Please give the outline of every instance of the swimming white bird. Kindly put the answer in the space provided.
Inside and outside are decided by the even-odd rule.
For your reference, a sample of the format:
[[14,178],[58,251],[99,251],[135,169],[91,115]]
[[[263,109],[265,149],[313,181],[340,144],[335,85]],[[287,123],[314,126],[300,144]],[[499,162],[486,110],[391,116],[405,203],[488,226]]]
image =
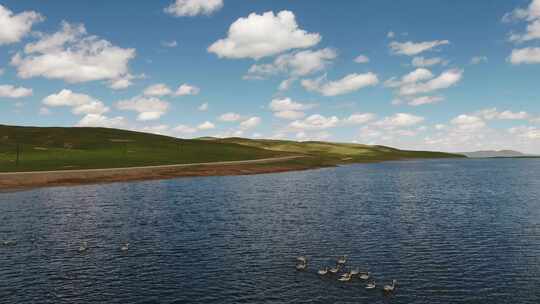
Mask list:
[[303,262],[305,263],[301,263],[296,265],[296,269],[299,271],[303,271],[303,270],[307,269],[307,263]]
[[358,268],[357,268],[355,269],[354,269],[350,271],[351,275],[358,275],[360,272]]
[[359,278],[363,280],[368,280],[370,276],[370,273],[368,272],[362,272],[361,274],[360,272]]
[[340,265],[336,265],[335,267],[329,269],[330,272],[334,274],[336,274],[338,271],[339,273],[340,267],[341,269]]
[[18,243],[14,240],[6,240],[2,242],[2,245],[5,246],[13,246],[17,244]]
[[352,278],[352,274],[350,273],[346,273],[342,275],[338,280],[344,282],[350,281]]
[[83,252],[87,251],[88,249],[88,244],[85,240],[80,246],[78,250],[78,251],[82,253]]
[[342,265],[346,263],[347,259],[347,257],[348,256],[344,255],[340,257],[339,257],[337,261],[337,263]]
[[396,280],[393,280],[391,285],[385,285],[383,288],[384,292],[393,292],[395,289],[397,282]]
[[375,289],[376,287],[376,282],[374,281],[372,281],[368,283],[367,282],[366,289]]
[[297,256],[297,261],[299,261],[303,263],[306,263],[307,262],[307,258],[304,256],[299,256],[298,258]]
[[326,275],[328,273],[329,269],[330,268],[326,267],[322,269],[320,269],[318,270],[318,274],[321,275]]
[[124,252],[129,250],[129,245],[131,245],[127,242],[123,245],[122,245],[120,249],[122,250],[120,251],[124,251]]

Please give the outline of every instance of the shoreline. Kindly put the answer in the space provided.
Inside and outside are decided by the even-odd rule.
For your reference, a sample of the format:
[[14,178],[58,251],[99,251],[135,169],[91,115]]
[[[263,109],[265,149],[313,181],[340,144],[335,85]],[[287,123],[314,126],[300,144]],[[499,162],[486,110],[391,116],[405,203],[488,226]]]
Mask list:
[[287,172],[321,168],[325,165],[315,165],[297,164],[290,161],[308,157],[306,156],[289,156],[283,157],[238,161],[214,162],[170,165],[135,167],[94,169],[45,171],[13,172],[0,173],[0,192],[8,192],[21,191],[39,188],[61,186],[73,186],[91,184],[100,184],[122,182],[167,179],[186,177],[250,175],[258,174]]

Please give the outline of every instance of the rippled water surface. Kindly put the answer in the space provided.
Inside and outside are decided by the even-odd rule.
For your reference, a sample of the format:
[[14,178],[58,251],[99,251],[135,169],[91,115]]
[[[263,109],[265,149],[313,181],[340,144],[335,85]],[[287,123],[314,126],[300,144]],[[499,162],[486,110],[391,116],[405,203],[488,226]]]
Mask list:
[[[0,240],[17,240],[14,246],[0,246],[0,303],[493,303],[540,303],[540,160],[456,160],[391,162],[269,175],[199,178],[54,188],[0,194]],[[381,286],[370,292],[358,278],[346,283],[338,282],[335,276],[319,277],[315,271],[321,266],[333,263],[339,254],[349,255],[348,264],[370,271]],[[295,258],[298,254],[309,257],[308,271],[295,271]],[[393,279],[399,280],[394,295],[384,296],[381,287]],[[83,241],[88,241],[89,250],[81,255],[77,250]],[[125,241],[130,243],[129,251],[123,253],[119,248]]]

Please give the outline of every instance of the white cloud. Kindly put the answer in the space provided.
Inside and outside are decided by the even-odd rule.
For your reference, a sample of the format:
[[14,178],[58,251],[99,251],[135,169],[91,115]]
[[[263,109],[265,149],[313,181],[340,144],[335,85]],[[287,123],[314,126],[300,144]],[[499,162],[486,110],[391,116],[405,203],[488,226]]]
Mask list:
[[475,130],[483,128],[486,126],[485,122],[479,117],[471,115],[463,114],[458,116],[451,120],[451,123],[456,126],[461,130]]
[[214,127],[216,126],[212,123],[208,121],[205,122],[197,126],[197,129],[200,130],[208,130],[216,128]]
[[474,56],[476,57],[472,57],[470,61],[471,64],[475,65],[483,63],[487,63],[488,62],[488,58],[485,56]]
[[523,111],[518,112],[514,112],[507,110],[500,112],[495,108],[489,108],[491,109],[486,109],[478,111],[476,114],[482,117],[487,120],[495,120],[493,119],[502,120],[523,120],[528,119],[531,117],[530,116],[527,112]]
[[463,70],[455,69],[450,69],[442,73],[437,77],[430,80],[426,82],[414,82],[405,84],[400,87],[399,94],[402,95],[412,95],[428,93],[442,89],[445,89],[455,85],[462,79],[463,74]]
[[515,65],[524,64],[540,64],[540,47],[525,47],[527,48],[518,49],[514,49],[508,59],[511,63]]
[[274,99],[270,102],[269,106],[270,110],[274,112],[274,116],[284,119],[291,120],[299,119],[305,116],[304,111],[311,109],[316,106],[313,104],[305,104],[298,102],[294,101],[290,98],[282,98],[280,99]]
[[35,23],[43,21],[44,19],[39,13],[32,11],[25,11],[18,14],[15,14],[10,10],[6,7],[0,4],[0,45],[10,44],[18,42],[30,32],[32,27]]
[[394,38],[395,36],[395,32],[391,31],[390,30],[387,34],[387,38]]
[[246,130],[254,128],[258,126],[261,122],[262,121],[260,117],[251,117],[241,122],[239,127],[240,127],[241,130]]
[[52,113],[52,112],[49,108],[45,107],[40,107],[39,111],[39,115],[45,116],[53,114]]
[[448,63],[449,62],[439,57],[427,58],[425,58],[420,56],[418,57],[414,57],[412,61],[412,65],[415,67],[428,67],[440,64],[443,65],[447,65]]
[[408,105],[415,106],[419,106],[429,104],[434,104],[444,100],[444,97],[440,96],[422,96],[420,97],[416,97],[408,101]]
[[137,96],[127,100],[123,100],[116,103],[117,108],[121,110],[125,110],[134,111],[138,113],[137,120],[144,121],[156,120],[166,113],[169,108],[169,103],[165,101],[159,99],[155,97]]
[[372,113],[356,113],[351,115],[347,118],[343,120],[344,123],[357,125],[358,124],[364,124],[371,121],[375,119],[376,115]]
[[517,8],[512,12],[507,14],[503,17],[503,21],[507,22],[514,21],[524,20],[528,22],[525,33],[518,34],[512,33],[509,38],[510,41],[516,42],[520,43],[532,40],[540,39],[540,0],[533,0],[527,8]]
[[528,126],[521,126],[517,127],[513,127],[508,130],[509,133],[528,140],[535,140],[540,139],[540,129],[536,127]]
[[191,126],[183,125],[182,124],[177,126],[172,130],[174,131],[183,134],[192,134],[197,132],[198,131],[197,128],[189,127]]
[[339,80],[335,81],[327,81],[326,76],[313,80],[306,79],[301,81],[302,85],[306,90],[320,93],[325,96],[334,96],[341,95],[353,92],[365,87],[378,85],[379,81],[376,74],[370,72],[363,74],[350,74]]
[[384,128],[391,129],[402,127],[408,127],[416,125],[424,121],[424,117],[417,116],[412,114],[404,113],[397,113],[374,123],[374,125]]
[[192,85],[186,84],[182,84],[177,90],[175,94],[177,96],[197,95],[200,93],[200,89],[197,87]]
[[242,117],[241,115],[233,112],[229,112],[221,115],[218,119],[218,120],[226,122],[234,122],[238,121],[243,118]]
[[429,41],[416,43],[411,41],[401,43],[394,41],[389,44],[391,50],[394,54],[412,56],[419,54],[426,51],[431,50],[439,46],[444,45],[450,44],[449,40],[437,40],[433,41]]
[[207,103],[202,103],[197,109],[200,111],[207,111],[209,107],[209,104]]
[[85,94],[75,93],[70,90],[64,89],[57,93],[49,95],[42,100],[43,104],[50,107],[55,107],[66,106],[72,108],[72,113],[77,115],[84,114],[92,114],[100,116],[105,113],[109,111],[109,108],[105,106],[103,102],[90,96]]
[[408,84],[416,83],[420,81],[425,80],[431,79],[435,76],[427,69],[423,68],[419,68],[405,75],[399,80],[394,77],[387,80],[384,84],[387,87],[395,88],[404,86]]
[[148,87],[144,90],[143,94],[147,96],[163,96],[172,94],[172,91],[167,85],[160,83],[159,84],[155,84]]
[[370,60],[367,56],[363,55],[361,55],[357,56],[354,60],[354,62],[362,64],[362,63],[366,63],[370,62]]
[[168,48],[174,48],[178,46],[178,44],[176,40],[171,40],[173,41],[163,41],[162,40],[161,45]]
[[22,87],[16,87],[12,85],[0,85],[0,97],[9,98],[19,98],[31,96],[33,95],[33,90],[28,88]]
[[272,12],[267,12],[260,15],[253,13],[247,17],[238,19],[230,26],[227,38],[221,39],[212,44],[207,51],[217,54],[220,58],[250,58],[257,59],[278,54],[291,49],[306,48],[312,47],[320,42],[321,36],[317,33],[309,33],[299,28],[294,14],[289,11],[281,11],[276,15]]
[[51,79],[61,79],[70,83],[77,83],[100,80],[107,80],[112,82],[114,87],[117,80],[126,78],[129,73],[128,62],[135,57],[135,49],[124,49],[113,45],[109,42],[94,36],[87,36],[86,30],[83,25],[72,25],[63,21],[62,28],[59,32],[49,35],[43,35],[39,41],[25,45],[24,55],[20,52],[11,58],[11,64],[17,68],[18,76],[25,79],[40,76]]
[[315,51],[308,50],[290,53],[281,55],[276,58],[272,64],[256,64],[251,66],[246,76],[243,77],[246,79],[263,79],[281,73],[290,73],[293,78],[308,75],[325,69],[337,55],[336,51],[330,48],[327,48]]
[[307,130],[322,130],[336,127],[340,121],[336,116],[326,117],[319,114],[315,114],[310,116],[303,120],[297,120],[289,124],[289,129],[294,130],[302,131]]
[[185,16],[210,15],[215,12],[220,10],[223,6],[223,0],[177,0],[163,10],[167,13],[178,17]]
[[118,128],[124,128],[127,126],[127,122],[124,118],[120,116],[114,117],[109,117],[99,114],[87,114],[78,122],[76,126],[83,127],[95,127]]

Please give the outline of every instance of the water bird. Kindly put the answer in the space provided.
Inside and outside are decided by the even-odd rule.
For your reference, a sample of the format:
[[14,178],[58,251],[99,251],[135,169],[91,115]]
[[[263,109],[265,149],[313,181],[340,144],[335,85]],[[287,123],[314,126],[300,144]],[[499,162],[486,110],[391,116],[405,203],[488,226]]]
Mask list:
[[369,289],[375,289],[376,287],[376,283],[373,279],[373,281],[367,283],[366,287],[364,288]]
[[330,272],[334,274],[338,273],[340,269],[341,268],[339,264],[334,267],[329,269]]
[[89,247],[88,248],[88,243],[85,241],[79,246],[78,251],[78,252],[82,253],[87,251]]
[[127,242],[121,246],[120,250],[124,252],[128,251],[129,249],[129,245],[131,245]]
[[351,275],[355,276],[353,275],[358,275],[360,272],[358,268],[354,269],[350,271]]
[[304,263],[307,263],[307,258],[304,256],[299,256],[298,258],[297,256],[297,261]]
[[297,261],[301,262],[300,263],[296,265],[296,269],[300,271],[307,269],[307,258],[305,256],[301,256],[297,258]]
[[363,272],[359,274],[359,278],[363,280],[368,280],[370,276],[370,273],[368,272]]
[[385,285],[383,288],[384,292],[390,293],[394,291],[396,286],[397,282],[396,280],[393,280],[391,285]]
[[18,243],[14,240],[4,240],[3,242],[2,240],[2,245],[5,246],[14,246]]
[[345,264],[347,260],[347,256],[345,255],[341,256],[340,256],[337,261],[337,264],[343,265]]
[[351,280],[352,279],[352,275],[349,271],[349,273],[344,273],[338,280],[342,282],[346,282]]
[[322,269],[320,269],[318,270],[318,274],[321,275],[326,275],[328,273],[329,269],[330,268],[326,267]]

